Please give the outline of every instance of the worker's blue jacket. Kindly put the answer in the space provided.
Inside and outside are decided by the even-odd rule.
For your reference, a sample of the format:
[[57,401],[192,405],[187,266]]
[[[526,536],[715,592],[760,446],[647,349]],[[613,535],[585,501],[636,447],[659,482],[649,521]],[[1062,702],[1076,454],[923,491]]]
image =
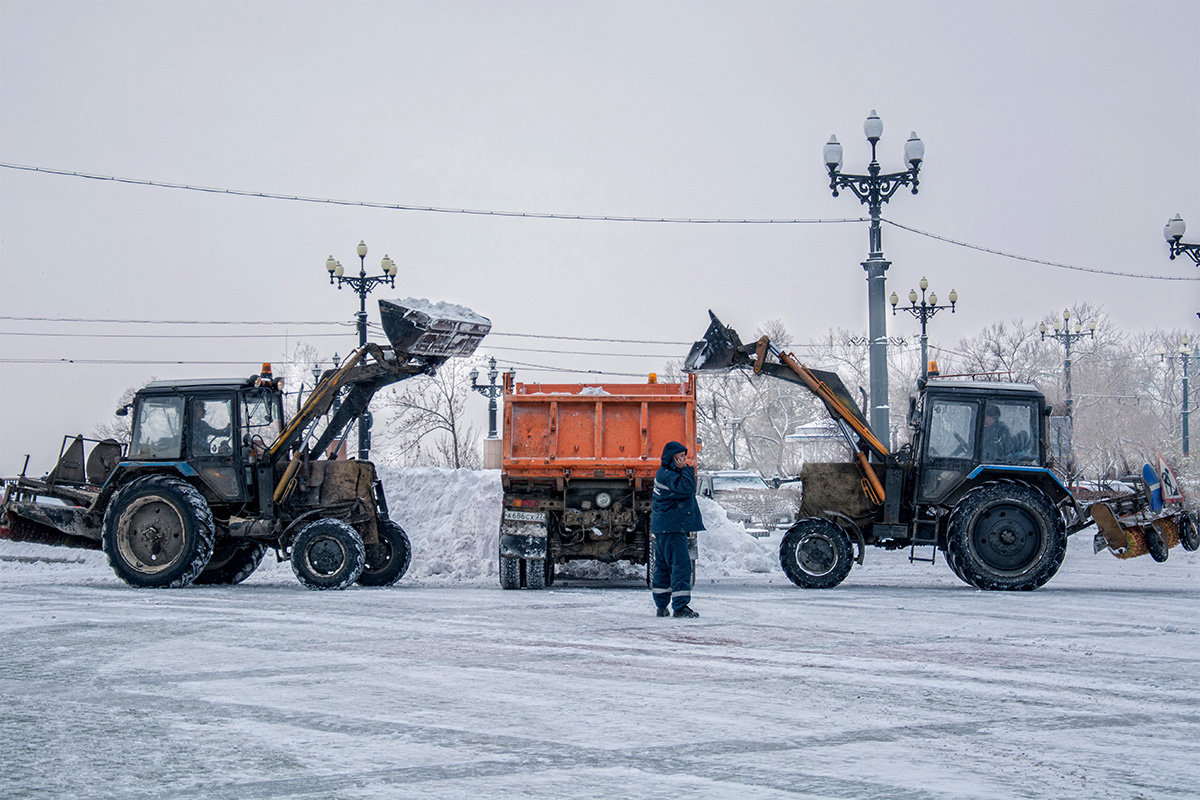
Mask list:
[[696,497],[696,478],[694,469],[690,466],[676,468],[672,463],[676,453],[687,453],[687,448],[678,442],[670,441],[664,448],[661,459],[661,465],[655,476],[651,514],[651,533],[683,532],[705,530]]

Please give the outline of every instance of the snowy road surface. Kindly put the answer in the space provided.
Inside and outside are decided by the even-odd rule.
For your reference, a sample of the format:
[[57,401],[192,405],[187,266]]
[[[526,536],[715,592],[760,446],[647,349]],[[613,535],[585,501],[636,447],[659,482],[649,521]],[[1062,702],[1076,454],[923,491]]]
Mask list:
[[408,581],[391,588],[316,594],[298,586],[287,565],[269,564],[243,586],[160,591],[132,590],[116,580],[99,553],[50,550],[74,563],[27,563],[0,556],[0,785],[6,798],[741,798],[1195,798],[1200,790],[1200,556],[1174,549],[1167,564],[1091,555],[1087,535],[1074,537],[1062,572],[1039,592],[981,593],[958,582],[944,565],[910,565],[902,555],[876,552],[837,589],[815,593],[795,589],[777,572],[699,581],[694,604],[703,615],[697,622],[653,617],[648,592],[636,582],[565,581],[546,592],[500,591],[490,580],[450,586]]

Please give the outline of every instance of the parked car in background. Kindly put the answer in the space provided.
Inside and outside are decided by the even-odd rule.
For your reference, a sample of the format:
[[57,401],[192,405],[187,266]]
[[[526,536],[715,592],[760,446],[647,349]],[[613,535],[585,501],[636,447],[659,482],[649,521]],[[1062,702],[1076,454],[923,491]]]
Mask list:
[[791,527],[796,520],[800,502],[799,482],[784,484],[784,488],[774,489],[757,473],[749,470],[701,471],[697,477],[697,493],[701,496],[711,498],[725,509],[730,520],[741,523],[751,535],[763,537],[776,530],[785,530]]

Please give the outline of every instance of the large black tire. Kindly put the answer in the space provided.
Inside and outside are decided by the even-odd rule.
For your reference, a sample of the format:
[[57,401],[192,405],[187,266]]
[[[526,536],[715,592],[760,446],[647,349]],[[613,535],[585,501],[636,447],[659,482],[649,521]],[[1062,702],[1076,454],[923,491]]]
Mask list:
[[206,500],[193,486],[174,476],[153,475],[136,479],[117,490],[106,508],[102,524],[102,547],[114,572],[129,585],[141,588],[178,588],[188,585],[203,571],[212,554],[215,534],[212,513]]
[[546,559],[529,559],[525,561],[525,582],[526,588],[533,590],[540,590],[546,588]]
[[956,550],[948,546],[944,554],[947,563],[954,575],[964,582],[973,587],[973,583],[967,579],[960,566],[958,560]]
[[1152,559],[1157,562],[1161,563],[1167,561],[1169,556],[1169,551],[1167,542],[1165,536],[1160,528],[1153,522],[1143,528],[1147,549]]
[[366,557],[364,545],[358,532],[348,524],[340,520],[325,518],[306,525],[297,536],[292,546],[291,560],[293,571],[301,584],[313,590],[344,589],[357,580],[363,569]]
[[648,538],[647,568],[646,573],[646,583],[647,587],[651,587],[654,572],[656,567],[655,544],[654,534],[650,534]]
[[953,509],[948,526],[948,546],[966,582],[984,590],[1032,590],[1038,588],[1056,574],[1065,556],[1067,537],[1060,515],[1045,494],[1031,485],[1005,481],[986,483],[969,491]]
[[266,546],[258,542],[228,537],[217,541],[213,553],[205,569],[193,582],[198,585],[235,585],[247,579],[259,566],[266,551]]
[[390,520],[382,520],[378,527],[379,542],[365,546],[365,565],[357,581],[360,585],[378,587],[391,586],[405,574],[411,562],[411,544],[407,535],[398,524]]
[[1181,546],[1187,551],[1194,552],[1200,549],[1200,531],[1198,531],[1196,522],[1191,513],[1187,512],[1182,512],[1178,521],[1178,534]]
[[785,534],[780,546],[780,563],[787,577],[796,585],[802,588],[822,589],[835,587],[847,577],[853,562],[853,551],[849,537],[846,532],[830,520],[818,517],[811,517],[800,520]]
[[521,559],[513,557],[503,556],[499,556],[499,577],[501,588],[507,590],[521,588]]

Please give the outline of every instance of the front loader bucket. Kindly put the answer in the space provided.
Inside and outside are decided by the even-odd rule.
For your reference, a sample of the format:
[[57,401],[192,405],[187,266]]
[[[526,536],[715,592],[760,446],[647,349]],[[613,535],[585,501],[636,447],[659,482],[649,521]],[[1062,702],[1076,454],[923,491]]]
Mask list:
[[691,372],[728,369],[734,366],[734,360],[741,350],[742,342],[734,330],[723,325],[710,309],[711,323],[704,335],[703,339],[694,343],[684,362],[684,371]]
[[420,356],[441,357],[470,356],[491,328],[491,321],[466,308],[443,302],[433,302],[422,299],[405,298],[397,301],[379,300],[382,327],[388,339],[397,352]]

